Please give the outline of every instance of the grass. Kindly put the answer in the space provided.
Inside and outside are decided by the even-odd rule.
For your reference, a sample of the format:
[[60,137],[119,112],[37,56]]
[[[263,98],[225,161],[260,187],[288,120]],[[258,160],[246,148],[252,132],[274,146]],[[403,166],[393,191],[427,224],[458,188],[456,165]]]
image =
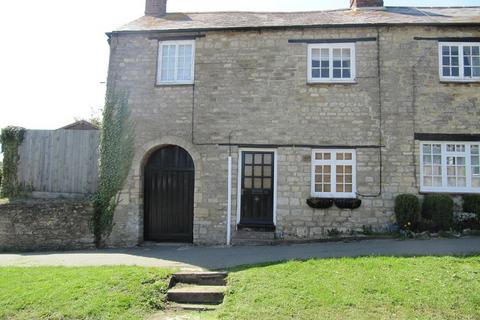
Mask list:
[[205,318],[234,319],[418,319],[480,319],[480,257],[428,257],[414,258],[369,257],[365,258],[355,258],[297,261],[268,265],[247,267],[234,270],[229,274],[229,289],[223,305],[217,312],[205,314]]
[[56,267],[47,267],[11,268],[0,268],[0,319],[140,319],[164,306],[164,299],[171,270],[156,268],[126,267],[84,267],[78,268]]

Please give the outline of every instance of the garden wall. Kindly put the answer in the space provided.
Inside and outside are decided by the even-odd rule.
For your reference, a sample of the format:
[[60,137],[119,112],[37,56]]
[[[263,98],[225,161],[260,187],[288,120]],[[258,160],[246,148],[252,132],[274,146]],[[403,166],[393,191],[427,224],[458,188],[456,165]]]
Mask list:
[[93,211],[90,203],[83,200],[72,201],[64,200],[26,200],[0,205],[0,252],[51,250],[82,249],[93,247],[93,236],[89,228],[89,221]]

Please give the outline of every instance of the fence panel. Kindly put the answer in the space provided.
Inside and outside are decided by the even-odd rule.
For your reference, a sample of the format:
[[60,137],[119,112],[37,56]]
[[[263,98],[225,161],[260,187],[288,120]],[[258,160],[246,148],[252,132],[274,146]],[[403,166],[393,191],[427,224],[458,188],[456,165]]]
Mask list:
[[60,193],[74,193],[85,194],[92,193],[96,190],[97,184],[98,161],[99,131],[95,130],[27,130],[23,142],[19,148],[19,162],[17,174],[18,182],[28,187],[32,187],[35,192]]

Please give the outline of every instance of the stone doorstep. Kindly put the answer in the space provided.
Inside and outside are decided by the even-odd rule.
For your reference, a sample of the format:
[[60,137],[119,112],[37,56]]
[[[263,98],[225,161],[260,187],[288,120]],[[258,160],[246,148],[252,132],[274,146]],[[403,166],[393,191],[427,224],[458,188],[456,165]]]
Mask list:
[[275,232],[271,231],[272,232],[254,231],[238,230],[240,231],[235,231],[233,237],[235,239],[243,239],[264,240],[274,240],[275,238]]
[[273,245],[275,241],[275,232],[271,231],[242,230],[238,230],[234,232],[232,239],[232,244],[235,246],[260,246],[264,245],[266,246]]
[[273,240],[252,239],[234,239],[236,238],[232,239],[232,245],[235,246],[270,246],[275,244],[275,241]]

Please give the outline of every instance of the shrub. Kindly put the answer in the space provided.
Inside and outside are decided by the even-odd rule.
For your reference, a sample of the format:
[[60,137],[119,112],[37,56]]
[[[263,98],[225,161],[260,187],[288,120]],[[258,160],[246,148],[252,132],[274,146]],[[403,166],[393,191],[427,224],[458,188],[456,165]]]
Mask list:
[[397,221],[398,224],[401,229],[411,229],[412,225],[416,224],[419,221],[420,205],[418,198],[412,194],[403,194],[395,197],[395,206],[394,208]]
[[463,211],[466,212],[471,213],[475,213],[479,219],[480,217],[480,195],[464,195],[463,198]]
[[429,195],[426,195],[423,202],[422,211],[422,217],[428,220],[432,220],[433,224],[440,230],[446,230],[450,229],[453,225],[453,212],[454,204],[453,200],[450,196],[442,194],[433,194]]

